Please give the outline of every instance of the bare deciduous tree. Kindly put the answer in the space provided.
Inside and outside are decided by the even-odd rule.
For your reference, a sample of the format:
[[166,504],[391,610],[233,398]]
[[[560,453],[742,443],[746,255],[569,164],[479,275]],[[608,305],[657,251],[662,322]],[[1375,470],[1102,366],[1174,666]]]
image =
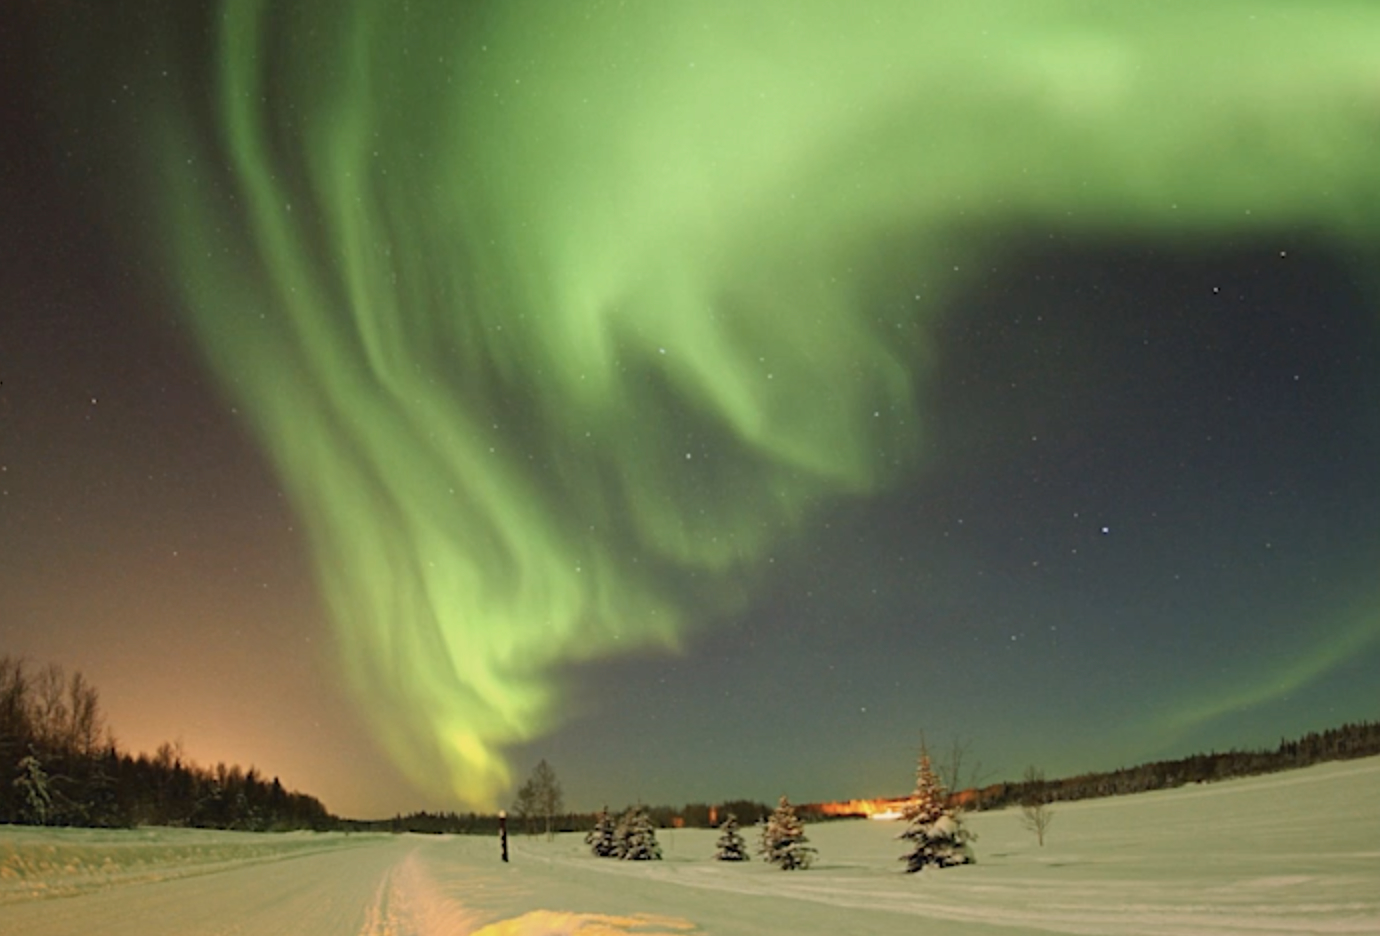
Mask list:
[[32,722],[39,744],[49,750],[67,748],[69,725],[68,711],[66,701],[66,681],[62,668],[56,664],[49,664],[39,671],[33,683]]
[[982,763],[972,757],[972,742],[955,735],[947,751],[930,756],[924,732],[921,732],[920,746],[922,753],[930,758],[935,775],[954,800],[953,807],[965,811],[974,808],[976,799],[963,795],[968,791],[977,792],[990,776],[982,771]]
[[1039,846],[1043,846],[1045,834],[1053,817],[1053,812],[1049,806],[1049,798],[1044,772],[1032,765],[1028,767],[1023,778],[1024,784],[1021,807],[1023,825],[1036,834]]
[[553,768],[543,759],[534,769],[532,777],[536,792],[536,801],[539,812],[544,818],[547,840],[554,839],[553,818],[563,808],[563,793],[562,788]]
[[511,808],[514,818],[521,821],[528,836],[534,835],[534,828],[533,821],[537,811],[535,785],[529,777],[518,790]]
[[543,759],[537,764],[529,778],[518,790],[512,809],[515,815],[523,819],[529,835],[534,834],[534,820],[538,818],[544,819],[546,835],[548,839],[554,838],[553,822],[555,815],[561,811],[563,804],[563,792],[553,768]]
[[[22,659],[0,656],[0,755],[6,764],[16,763],[21,755],[21,749],[27,742],[31,726],[28,707],[31,681]],[[0,790],[0,798],[4,795]]]
[[70,724],[68,740],[72,748],[82,756],[88,758],[93,757],[100,746],[104,728],[103,719],[100,712],[98,691],[85,678],[80,671],[73,673],[68,686]]

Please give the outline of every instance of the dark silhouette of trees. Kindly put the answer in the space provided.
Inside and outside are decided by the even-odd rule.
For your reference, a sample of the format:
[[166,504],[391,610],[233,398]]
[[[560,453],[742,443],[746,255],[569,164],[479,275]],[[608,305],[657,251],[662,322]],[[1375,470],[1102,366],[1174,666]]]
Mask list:
[[0,822],[65,826],[128,827],[141,824],[208,827],[260,831],[334,827],[338,822],[315,797],[286,791],[276,777],[267,782],[254,768],[226,767],[204,768],[186,761],[179,748],[164,743],[153,757],[122,753],[107,732],[96,689],[78,672],[69,677],[55,664],[34,672],[23,660],[0,656]]
[[1352,759],[1380,754],[1380,722],[1347,723],[1321,732],[1312,732],[1296,740],[1282,740],[1275,750],[1214,752],[1143,764],[1110,772],[1090,773],[1060,779],[999,783],[975,792],[976,808],[984,810],[1024,804],[1035,785],[1040,787],[1047,803],[1062,802],[1174,788],[1184,785],[1257,775],[1310,766],[1328,761]]
[[[749,800],[732,800],[720,804],[717,809],[718,816],[735,815],[742,825],[754,825],[766,819],[773,811],[773,807],[765,803]],[[703,824],[687,822],[687,825],[706,828],[714,826],[714,822],[707,817]]]
[[340,819],[338,827],[343,830],[353,832],[380,832],[430,834],[473,834],[490,836],[497,834],[499,826],[498,816],[471,812],[462,814],[453,812],[433,813],[423,811],[404,815],[399,814],[389,819],[369,820]]

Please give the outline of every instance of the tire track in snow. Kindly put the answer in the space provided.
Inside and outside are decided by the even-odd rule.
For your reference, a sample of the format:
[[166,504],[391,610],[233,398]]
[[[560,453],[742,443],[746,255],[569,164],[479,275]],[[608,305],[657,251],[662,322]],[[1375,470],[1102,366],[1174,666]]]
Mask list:
[[475,914],[458,901],[448,896],[426,870],[415,846],[404,858],[388,870],[380,882],[374,898],[367,911],[363,927],[358,931],[360,936],[427,936],[449,934],[460,936],[473,932],[478,924]]

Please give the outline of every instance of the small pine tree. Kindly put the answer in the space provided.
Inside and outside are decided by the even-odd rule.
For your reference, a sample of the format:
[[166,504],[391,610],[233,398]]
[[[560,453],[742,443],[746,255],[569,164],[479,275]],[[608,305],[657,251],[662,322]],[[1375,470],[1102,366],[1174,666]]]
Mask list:
[[617,856],[616,828],[614,819],[610,815],[606,806],[597,817],[595,827],[586,835],[585,840],[590,846],[592,854],[598,857],[613,857]]
[[625,860],[662,860],[662,855],[653,824],[646,810],[639,806],[628,811],[620,822],[623,835],[619,841],[618,856]]
[[974,860],[968,842],[974,837],[962,825],[960,817],[947,807],[945,791],[933,770],[927,751],[922,747],[917,773],[916,790],[903,813],[908,822],[908,827],[899,837],[913,843],[912,849],[899,860],[907,862],[907,872],[913,873],[931,865],[941,868],[970,863]]
[[778,865],[782,870],[808,869],[817,851],[808,844],[803,827],[787,797],[783,795],[780,799],[778,806],[767,820],[762,830],[760,851],[767,862]]
[[737,816],[730,812],[720,828],[721,834],[717,842],[716,859],[722,861],[749,861],[749,856],[746,842],[739,832]]
[[18,794],[21,820],[29,824],[45,826],[53,812],[53,801],[49,777],[36,754],[30,753],[19,760],[18,767],[19,775],[13,780],[13,786]]

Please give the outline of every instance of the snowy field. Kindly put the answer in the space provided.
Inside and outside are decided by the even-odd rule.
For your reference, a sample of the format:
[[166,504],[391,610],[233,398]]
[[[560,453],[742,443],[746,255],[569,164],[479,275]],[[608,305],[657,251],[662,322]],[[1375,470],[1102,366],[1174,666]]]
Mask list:
[[529,936],[639,934],[1023,934],[1380,934],[1380,757],[1263,777],[1058,807],[1044,848],[1039,848],[1014,811],[973,815],[978,865],[912,875],[900,873],[899,824],[854,820],[806,827],[820,860],[809,872],[784,873],[761,864],[731,865],[712,861],[715,832],[662,830],[663,863],[634,863],[590,858],[579,836],[514,841],[512,864],[500,864],[496,840],[464,837],[218,833],[186,830],[107,832],[0,827],[0,932],[3,936],[305,934]]

